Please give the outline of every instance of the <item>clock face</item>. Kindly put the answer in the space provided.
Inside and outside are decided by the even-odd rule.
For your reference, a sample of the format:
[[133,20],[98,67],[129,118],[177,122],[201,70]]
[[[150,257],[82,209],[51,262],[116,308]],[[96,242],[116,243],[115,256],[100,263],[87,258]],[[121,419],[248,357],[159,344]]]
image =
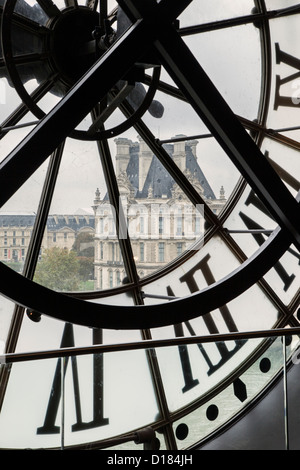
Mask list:
[[[261,339],[207,342],[208,336],[298,325],[299,285],[299,135],[298,122],[300,90],[298,36],[299,9],[292,1],[214,1],[154,2],[146,8],[135,1],[63,2],[8,1],[2,5],[2,46],[0,64],[1,161],[0,166],[1,200],[0,220],[1,292],[0,316],[3,353],[26,352],[94,345],[119,345],[99,354],[74,355],[63,361],[53,358],[1,366],[1,403],[0,428],[6,431],[0,445],[5,448],[80,446],[111,447],[111,438],[151,424],[157,430],[161,449],[181,449],[191,446],[225,423],[268,383],[280,366],[281,341],[266,342]],[[165,347],[144,348],[145,340],[171,340]],[[27,405],[21,408],[14,391],[21,388]],[[203,343],[187,344],[195,336],[204,336]],[[156,30],[149,26],[158,17]],[[219,404],[229,403],[225,411]]]

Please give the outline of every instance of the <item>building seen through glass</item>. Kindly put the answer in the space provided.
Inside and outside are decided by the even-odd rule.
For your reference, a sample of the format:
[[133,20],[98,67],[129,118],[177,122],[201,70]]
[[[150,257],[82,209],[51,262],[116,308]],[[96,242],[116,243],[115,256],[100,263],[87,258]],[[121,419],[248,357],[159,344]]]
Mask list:
[[[194,207],[178,186],[143,141],[134,142],[126,138],[116,138],[116,173],[120,196],[120,203],[126,216],[126,233],[130,238],[139,278],[153,273],[191,248],[197,249],[195,242],[201,238],[204,229],[203,206]],[[126,276],[119,244],[120,235],[117,231],[116,213],[106,194],[101,195],[99,189],[96,189],[94,202],[89,209],[76,209],[73,214],[53,214],[48,217],[40,252],[38,270],[42,267],[42,260],[56,250],[56,256],[65,251],[75,253],[78,259],[78,271],[82,271],[81,281],[74,285],[75,289],[107,289],[119,286]],[[35,213],[23,213],[1,212],[0,217],[0,259],[18,272],[22,272],[35,221]],[[220,193],[217,198],[199,164],[196,152],[197,141],[188,141],[182,140],[166,145],[166,149],[180,168],[194,185],[215,214],[219,214],[226,202],[224,188],[220,187]],[[40,279],[41,283],[51,287],[50,281]],[[61,286],[51,286],[62,290]]]

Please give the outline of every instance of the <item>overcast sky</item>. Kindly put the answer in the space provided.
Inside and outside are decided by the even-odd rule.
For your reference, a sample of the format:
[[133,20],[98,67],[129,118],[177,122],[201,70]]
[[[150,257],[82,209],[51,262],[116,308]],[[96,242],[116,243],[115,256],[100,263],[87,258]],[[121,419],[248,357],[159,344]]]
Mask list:
[[[251,119],[256,117],[260,86],[260,53],[258,32],[252,26],[220,31],[186,39],[197,58],[236,113]],[[74,213],[80,208],[91,208],[95,192],[98,186],[102,194],[106,191],[95,143],[91,142],[81,142],[68,138],[51,210],[52,213]],[[186,104],[157,93],[156,98],[161,101],[165,109],[164,116],[160,119],[152,118],[148,112],[145,116],[145,122],[156,137],[167,140],[177,134],[193,135],[207,132],[200,120]],[[227,198],[237,181],[238,176],[229,160],[213,139],[199,140],[197,153],[199,163],[217,197],[223,184]],[[39,197],[42,189],[46,168],[45,163],[5,206],[1,210],[36,211]],[[220,0],[210,0],[210,2],[201,2],[201,17],[199,22],[213,21],[216,11],[229,17],[248,13],[254,3],[250,0],[224,2]],[[17,142],[32,128],[11,131],[9,135],[0,141],[0,159],[4,158],[14,147]],[[5,82],[5,100],[0,106],[1,123],[20,101],[15,92]],[[192,9],[188,8],[181,22],[182,26],[195,23],[195,15]],[[51,95],[40,104],[46,109],[58,100]],[[134,129],[123,135],[133,140],[137,140],[137,134]],[[115,144],[112,140],[110,144],[113,158],[115,154]],[[120,118],[115,115],[110,125],[120,122]],[[28,91],[35,87],[35,82],[26,84]],[[36,119],[31,116],[26,116],[27,123]],[[163,72],[162,79],[170,80]],[[112,7],[116,2],[110,2]]]

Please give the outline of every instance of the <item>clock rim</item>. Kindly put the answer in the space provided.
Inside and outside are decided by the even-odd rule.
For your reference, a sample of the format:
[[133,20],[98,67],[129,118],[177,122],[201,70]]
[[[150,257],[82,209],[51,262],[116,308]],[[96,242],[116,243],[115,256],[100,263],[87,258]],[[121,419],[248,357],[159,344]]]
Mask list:
[[[84,298],[102,298],[104,295],[109,296],[117,294],[120,290],[114,289],[107,291],[100,291],[89,293],[68,293],[64,294],[47,289],[26,278],[16,276],[16,273],[12,272],[10,277],[13,277],[15,282],[21,287],[18,289],[18,296],[14,295],[14,299],[10,294],[9,298],[18,304],[23,306],[40,312],[42,310],[39,305],[31,301],[32,303],[24,302],[24,297],[20,292],[27,289],[31,292],[31,295],[35,298],[39,295],[38,292],[44,292],[44,294],[48,300],[47,304],[51,305],[50,297],[55,293],[56,302],[64,302],[64,298],[69,300],[72,296],[76,302],[79,302],[78,309],[82,308],[85,304],[85,311],[87,308],[87,303],[81,300]],[[270,250],[269,243],[272,238],[277,239],[277,240],[283,237],[284,232],[280,230],[281,234],[273,237],[271,236],[253,256],[249,258],[249,260],[244,261],[238,269],[224,278],[200,292],[192,295],[192,298],[197,297],[198,302],[201,302],[201,294],[204,296],[213,289],[217,288],[219,289],[222,284],[227,285],[228,280],[233,276],[235,278],[235,272],[243,270],[245,266],[249,266],[253,262],[254,266],[257,258],[261,257],[263,252],[266,247]],[[134,320],[134,326],[132,326],[132,322],[127,321],[131,326],[122,326],[121,328],[137,329],[160,326],[174,323],[174,317],[172,314],[172,319],[165,323],[165,319],[163,323],[155,324],[152,321],[144,323],[136,323]],[[171,263],[160,271],[154,274],[154,278],[161,278],[174,267],[186,260],[186,256],[185,254],[179,259]],[[266,80],[262,89],[263,90],[260,108],[263,116],[262,119],[265,119],[268,107],[266,104],[266,99],[269,95],[266,91],[266,83],[269,87],[269,80]],[[135,305],[128,307],[131,309],[143,309],[143,312],[149,311],[153,313],[153,309],[158,309],[162,308],[160,304],[148,306],[144,305]],[[138,286],[136,285],[132,285],[122,288],[121,291],[129,291],[135,288],[149,283],[153,278],[153,276],[149,276],[139,282]],[[256,276],[256,280],[249,282],[250,276],[246,285],[238,294],[236,289],[231,290],[235,293],[234,298],[235,297],[255,283],[262,277],[262,273]],[[276,256],[269,257],[268,260],[273,259],[272,266],[280,257],[279,253],[285,251],[291,242],[289,241],[285,241],[285,249],[277,251]],[[10,268],[3,267],[5,266],[0,264],[0,274],[2,270],[5,279],[8,279],[8,273],[5,274],[5,270]],[[182,305],[187,300],[177,299],[171,302]],[[105,305],[105,309],[113,311],[116,307]],[[267,19],[264,26],[262,29],[265,35],[268,22]],[[7,295],[9,290],[4,288],[2,291],[2,295]],[[211,304],[202,315],[213,309]],[[234,297],[226,296],[225,304]],[[199,316],[198,312],[193,317],[183,318],[181,321]],[[164,315],[165,313],[167,304],[161,304],[164,308]],[[120,328],[114,320],[114,328]],[[230,209],[232,210],[234,203],[231,201]],[[97,304],[97,308],[101,310],[101,304]],[[117,308],[123,310],[125,307],[118,306]],[[269,270],[271,264],[268,264],[268,267],[265,271]],[[236,196],[235,202],[236,204],[239,198]],[[65,321],[64,317],[57,317]],[[245,285],[240,282],[240,286]],[[22,284],[27,284],[27,288]],[[139,315],[143,317],[145,313]],[[275,253],[275,248],[272,252],[273,253]],[[263,40],[262,44],[266,44]],[[87,326],[95,326],[90,324]],[[263,3],[260,5],[264,5],[264,1]],[[269,42],[267,46],[269,48]],[[48,313],[42,312],[42,313],[46,314]],[[102,327],[108,327],[100,325]]]

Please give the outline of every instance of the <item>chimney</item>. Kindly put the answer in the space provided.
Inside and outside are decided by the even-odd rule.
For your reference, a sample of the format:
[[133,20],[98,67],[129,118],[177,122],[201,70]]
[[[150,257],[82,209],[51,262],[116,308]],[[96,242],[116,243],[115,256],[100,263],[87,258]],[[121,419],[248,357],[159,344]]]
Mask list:
[[139,139],[140,144],[139,151],[139,191],[142,191],[146,178],[148,174],[151,163],[152,162],[153,154],[152,152],[145,142],[140,138]]
[[132,141],[126,138],[116,138],[115,141],[117,149],[116,156],[116,176],[118,177],[122,172],[126,171],[129,162],[130,156],[130,150],[132,142]]

